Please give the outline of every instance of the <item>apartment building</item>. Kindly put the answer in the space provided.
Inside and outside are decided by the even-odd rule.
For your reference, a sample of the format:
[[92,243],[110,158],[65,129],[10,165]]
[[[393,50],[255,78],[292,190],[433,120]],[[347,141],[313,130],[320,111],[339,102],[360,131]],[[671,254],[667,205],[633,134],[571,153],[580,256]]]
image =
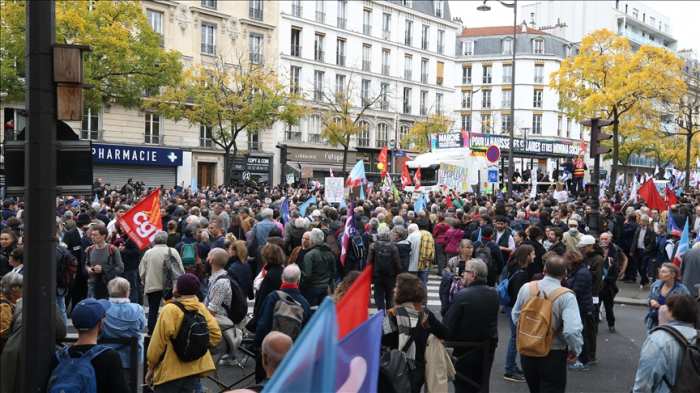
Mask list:
[[[455,76],[456,92],[454,106],[461,130],[472,133],[471,148],[476,151],[482,151],[492,144],[499,145],[506,156],[509,145],[509,126],[513,121],[515,137],[514,164],[518,170],[537,168],[548,173],[556,168],[556,161],[575,156],[580,145],[581,135],[581,126],[558,109],[559,98],[557,93],[548,87],[550,73],[559,69],[561,62],[577,53],[576,47],[570,42],[543,31],[530,28],[523,24],[516,27],[517,35],[513,43],[513,26],[474,28],[464,28],[457,38]],[[515,50],[515,90],[511,85],[513,78],[513,50]],[[514,96],[515,101],[514,112],[511,114],[511,100]]]
[[[313,112],[297,126],[291,127],[277,122],[270,133],[262,136],[264,147],[269,141],[279,141],[275,153],[275,178],[282,182],[289,174],[299,179],[301,167],[313,167],[313,179],[323,179],[333,170],[336,175],[341,175],[343,156],[342,147],[330,146],[320,137],[323,106],[319,102],[351,85],[354,102],[377,101],[366,110],[362,123],[365,130],[352,141],[348,157],[348,172],[358,160],[363,159],[370,181],[379,179],[377,166],[379,150],[394,143],[397,151],[404,152],[411,149],[401,143],[413,123],[436,111],[452,112],[451,104],[454,100],[454,46],[459,24],[452,22],[448,2],[443,0],[421,1],[398,0],[388,1],[294,1],[280,2],[279,41],[279,65],[290,75],[293,82],[291,88],[302,88]],[[396,157],[396,162],[390,158],[390,172],[396,172],[402,163],[402,157]]]

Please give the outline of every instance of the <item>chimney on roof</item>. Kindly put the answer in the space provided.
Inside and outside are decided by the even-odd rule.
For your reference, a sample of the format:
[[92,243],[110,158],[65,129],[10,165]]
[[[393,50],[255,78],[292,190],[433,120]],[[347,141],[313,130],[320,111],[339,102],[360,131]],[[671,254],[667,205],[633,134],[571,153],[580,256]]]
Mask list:
[[537,28],[536,27],[535,18],[535,13],[533,12],[529,15],[531,16],[531,20],[530,24],[533,29]]
[[453,22],[459,22],[462,26],[462,30],[464,27],[464,25],[462,20],[461,17],[459,17],[455,16],[454,18],[453,16]]
[[521,25],[521,33],[527,33],[527,24],[525,20],[524,19]]

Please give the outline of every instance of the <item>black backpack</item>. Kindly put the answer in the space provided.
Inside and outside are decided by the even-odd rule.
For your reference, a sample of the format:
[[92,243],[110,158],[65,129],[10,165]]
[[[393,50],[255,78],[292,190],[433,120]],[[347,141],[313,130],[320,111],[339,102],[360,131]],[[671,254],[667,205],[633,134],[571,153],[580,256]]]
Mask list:
[[687,392],[696,391],[700,383],[700,330],[696,330],[696,335],[694,336],[695,344],[691,344],[682,334],[672,327],[665,325],[661,325],[651,331],[664,330],[673,336],[675,340],[685,348],[683,358],[677,374],[675,385],[671,385],[664,375],[663,381],[669,386],[671,392]]
[[378,241],[373,244],[375,244],[374,255],[374,273],[382,277],[391,277],[394,273],[394,268],[395,256],[392,243],[385,241]]
[[209,345],[209,328],[205,317],[199,314],[197,310],[188,310],[178,301],[171,303],[179,308],[184,314],[177,336],[171,340],[174,352],[177,354],[178,358],[184,362],[190,362],[198,359],[205,355],[208,351]]
[[397,393],[411,392],[410,381],[408,375],[408,368],[404,354],[415,340],[422,327],[422,322],[424,315],[424,309],[422,309],[419,315],[417,324],[410,338],[401,350],[397,349],[388,350],[383,348],[379,362],[380,370],[378,380],[378,392]]
[[70,288],[74,286],[79,265],[78,261],[72,253],[62,246],[56,246],[57,256],[57,288]]
[[246,297],[242,292],[239,285],[235,279],[228,275],[224,275],[217,278],[215,282],[221,279],[228,279],[229,281],[232,292],[232,299],[231,297],[230,307],[223,303],[221,305],[226,311],[229,319],[236,324],[241,322],[246,317],[248,309]]
[[487,266],[491,270],[493,266],[493,256],[491,250],[488,245],[488,242],[481,241],[479,245],[474,252],[475,258],[481,259]]
[[363,239],[361,235],[356,235],[350,239],[351,246],[352,250],[352,257],[357,261],[362,261],[366,258],[364,243]]

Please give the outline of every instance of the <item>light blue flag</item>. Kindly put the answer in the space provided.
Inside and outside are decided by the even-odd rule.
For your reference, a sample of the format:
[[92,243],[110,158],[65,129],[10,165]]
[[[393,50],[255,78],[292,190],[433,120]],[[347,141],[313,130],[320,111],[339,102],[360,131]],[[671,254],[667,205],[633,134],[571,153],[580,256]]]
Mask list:
[[482,228],[479,228],[479,231],[477,239],[478,242],[481,242],[482,234]]
[[362,184],[360,184],[360,200],[365,200],[364,189],[364,185]]
[[326,297],[303,330],[267,384],[263,387],[263,392],[285,393],[298,392],[335,392],[338,355],[338,329],[335,305],[331,297]]
[[417,213],[422,209],[425,202],[424,195],[423,193],[420,193],[419,196],[414,205],[414,212]]
[[197,191],[197,182],[196,175],[194,175],[192,176],[191,189],[193,193],[196,193]]
[[379,361],[382,333],[382,322],[385,310],[380,310],[370,318],[344,337],[339,343],[336,386],[336,392],[361,392],[376,393],[379,371]]
[[305,202],[301,205],[299,206],[300,214],[301,217],[306,217],[306,213],[305,215],[307,209],[312,203],[315,204],[316,202],[316,198],[317,197],[313,196],[310,198]]
[[347,204],[345,198],[343,197],[340,202],[340,207],[347,207]]
[[290,218],[289,208],[288,197],[285,197],[282,205],[280,210],[282,214],[283,220],[283,224],[285,227]]

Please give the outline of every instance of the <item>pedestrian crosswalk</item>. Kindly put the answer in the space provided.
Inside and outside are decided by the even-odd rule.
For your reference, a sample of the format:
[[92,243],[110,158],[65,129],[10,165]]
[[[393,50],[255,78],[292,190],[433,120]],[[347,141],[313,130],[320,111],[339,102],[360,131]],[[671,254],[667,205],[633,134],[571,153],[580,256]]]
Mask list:
[[[439,307],[441,304],[439,297],[439,285],[442,278],[435,275],[429,275],[427,286],[428,297],[427,304],[429,306]],[[68,322],[68,338],[77,338],[77,331],[73,326],[72,321],[69,317]],[[374,300],[373,291],[370,296],[370,315],[376,314],[377,310]],[[253,315],[254,309],[254,300],[248,300],[248,313]],[[144,310],[147,317],[150,310],[147,305]]]

